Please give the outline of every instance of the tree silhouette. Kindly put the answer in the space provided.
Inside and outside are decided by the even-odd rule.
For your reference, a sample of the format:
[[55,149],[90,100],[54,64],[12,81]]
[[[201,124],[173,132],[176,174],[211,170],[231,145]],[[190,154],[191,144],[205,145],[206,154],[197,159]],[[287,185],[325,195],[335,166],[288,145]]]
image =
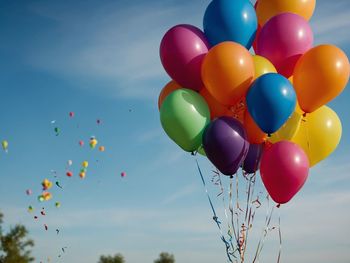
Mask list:
[[154,263],[175,263],[175,259],[173,255],[165,252],[161,252],[163,253],[160,253],[159,258],[154,261]]
[[0,263],[28,263],[34,261],[34,259],[31,255],[30,248],[34,246],[33,240],[27,239],[28,230],[22,225],[17,224],[13,227],[11,227],[9,232],[5,234],[2,229],[3,218],[3,214],[0,212]]
[[98,263],[125,263],[124,257],[122,256],[123,255],[119,253],[113,256],[101,256]]

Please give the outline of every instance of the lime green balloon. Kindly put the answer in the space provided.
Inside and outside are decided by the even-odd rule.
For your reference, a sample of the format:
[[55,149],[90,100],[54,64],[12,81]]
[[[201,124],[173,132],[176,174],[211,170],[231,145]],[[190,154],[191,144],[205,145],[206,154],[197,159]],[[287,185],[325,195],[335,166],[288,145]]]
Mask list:
[[202,155],[202,156],[206,156],[205,150],[204,149],[202,144],[198,149],[198,151],[197,149],[198,153]]
[[210,121],[210,112],[207,104],[203,97],[195,91],[187,89],[178,89],[169,94],[164,101],[160,110],[160,118],[162,126],[165,131],[170,138],[184,150],[190,152],[196,151],[202,145],[202,135],[206,126]]

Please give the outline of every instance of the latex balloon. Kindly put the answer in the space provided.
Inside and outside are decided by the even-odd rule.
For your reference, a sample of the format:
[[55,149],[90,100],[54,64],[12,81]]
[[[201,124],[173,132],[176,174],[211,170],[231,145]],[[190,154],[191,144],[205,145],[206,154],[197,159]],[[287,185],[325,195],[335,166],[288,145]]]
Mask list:
[[162,126],[164,130],[170,138],[184,150],[190,152],[196,151],[202,143],[202,134],[206,126],[210,121],[210,114],[208,106],[202,96],[192,90],[186,89],[178,89],[169,94],[162,104],[160,111],[160,118]]
[[302,188],[308,176],[309,168],[309,162],[307,157],[303,150],[298,145],[288,141],[281,141],[264,150],[262,157],[260,167],[260,172],[262,180],[268,192],[274,201],[279,204],[284,204],[291,200],[296,193]]
[[257,55],[253,55],[253,60],[254,64],[255,74],[254,79],[256,79],[261,76],[268,73],[277,73],[277,71],[273,64],[267,59],[261,56]]
[[159,95],[158,102],[158,108],[159,110],[165,98],[173,91],[181,88],[181,86],[174,81],[170,81],[162,90]]
[[67,171],[66,174],[68,177],[72,177],[73,175],[74,174],[70,171]]
[[258,78],[252,85],[246,97],[247,101],[248,110],[255,122],[264,133],[271,134],[277,131],[288,119],[294,111],[296,104],[296,95],[292,85],[285,77],[275,73],[268,73]]
[[257,28],[257,19],[254,7],[249,0],[213,0],[206,9],[203,22],[205,35],[206,35],[209,41],[213,46],[225,41],[234,41],[244,46],[248,49],[251,47],[254,40]]
[[247,138],[250,144],[260,144],[266,141],[267,137],[267,134],[262,131],[251,116],[248,110],[245,111],[244,120],[244,126],[247,133]]
[[83,179],[86,177],[86,172],[80,172],[79,175],[80,178]]
[[341,122],[339,118],[335,112],[330,108],[326,106],[322,106],[322,107],[312,113],[307,115],[304,121],[301,123],[299,131],[296,134],[292,139],[293,143],[294,142],[303,148],[309,159],[311,167],[328,157],[337,147],[341,139],[342,131],[342,127]]
[[198,153],[202,155],[202,156],[206,156],[206,154],[203,146],[200,146],[198,149]]
[[88,161],[84,161],[82,164],[82,167],[87,168],[89,164]]
[[228,114],[230,113],[228,107],[221,104],[212,96],[206,88],[202,88],[204,89],[201,89],[200,93],[207,103],[210,111],[210,118],[212,119],[222,116],[230,115]]
[[336,97],[341,93],[348,83],[350,70],[349,61],[345,53],[340,49],[332,45],[321,45],[311,49],[301,57],[296,66],[294,71],[293,78],[294,86],[298,97],[298,101],[302,110],[307,113],[312,112],[324,105]]
[[294,112],[280,129],[271,135],[268,139],[270,142],[275,143],[279,141],[286,140],[290,141],[298,131],[302,120],[302,116],[300,113]]
[[316,0],[259,0],[256,10],[257,15],[259,24],[263,25],[271,18],[279,14],[284,13],[293,13],[303,17],[304,19],[308,20],[312,17],[316,4]]
[[2,147],[4,151],[7,151],[8,149],[8,141],[4,140],[2,142]]
[[248,153],[243,163],[243,165],[242,167],[245,172],[250,174],[254,173],[259,170],[261,157],[263,152],[264,147],[263,144],[250,144],[249,148]]
[[209,124],[203,135],[203,147],[208,158],[216,167],[222,173],[226,175],[231,175],[235,174],[243,162],[248,152],[249,144],[246,138],[246,133],[241,123],[237,120],[233,118],[224,116],[216,119]]
[[219,102],[224,105],[232,106],[244,97],[254,78],[254,65],[252,57],[248,50],[236,43],[232,42],[223,42],[212,48],[205,57],[202,68],[202,76],[205,86],[213,97]]
[[288,78],[292,75],[296,63],[301,56],[313,46],[313,34],[311,28],[305,19],[295,14],[289,13],[283,13],[272,18],[263,26],[259,36],[258,43],[257,54],[267,58],[271,61],[276,68],[278,72]]
[[203,86],[201,75],[201,68],[203,59],[209,49],[209,45],[203,32],[199,29],[191,25],[177,25],[169,30],[162,39],[160,47],[160,57],[164,68],[171,78],[183,87],[199,91]]

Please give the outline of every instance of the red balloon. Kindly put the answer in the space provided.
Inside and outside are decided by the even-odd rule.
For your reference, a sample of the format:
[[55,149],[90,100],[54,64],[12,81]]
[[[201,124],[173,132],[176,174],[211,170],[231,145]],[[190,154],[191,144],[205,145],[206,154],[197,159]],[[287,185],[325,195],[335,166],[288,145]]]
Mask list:
[[177,25],[169,30],[162,39],[160,47],[160,56],[162,64],[164,68],[171,78],[175,81],[182,87],[199,91],[204,87],[201,76],[201,68],[203,60],[210,47],[203,32],[199,29],[191,25]]
[[309,161],[307,156],[303,150],[298,145],[288,141],[281,141],[272,145],[264,151],[261,161],[260,172],[262,180],[268,192],[274,201],[279,204],[284,204],[291,200],[296,193],[302,188],[308,176],[309,168]]

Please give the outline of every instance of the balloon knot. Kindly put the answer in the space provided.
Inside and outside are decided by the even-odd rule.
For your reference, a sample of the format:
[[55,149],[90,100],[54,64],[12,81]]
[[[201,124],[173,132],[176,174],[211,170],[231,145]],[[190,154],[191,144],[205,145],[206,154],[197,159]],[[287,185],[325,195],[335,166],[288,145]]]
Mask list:
[[268,133],[268,138],[271,138],[272,136],[272,134]]
[[277,206],[275,207],[280,208],[281,204],[277,204]]

